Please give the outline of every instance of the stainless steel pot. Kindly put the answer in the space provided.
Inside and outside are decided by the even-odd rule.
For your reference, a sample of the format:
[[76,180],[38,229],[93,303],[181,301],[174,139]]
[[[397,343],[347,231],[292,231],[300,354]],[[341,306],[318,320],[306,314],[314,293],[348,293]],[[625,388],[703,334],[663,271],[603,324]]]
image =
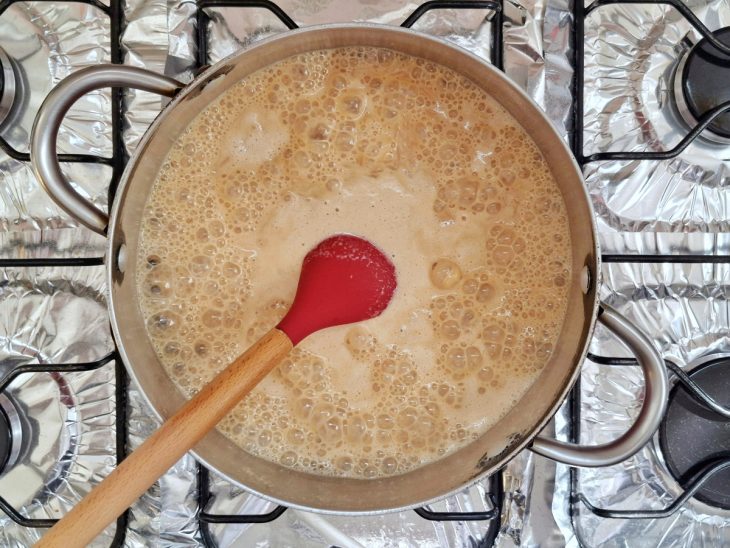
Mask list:
[[[526,128],[543,153],[567,203],[572,244],[572,270],[567,317],[553,357],[519,404],[483,436],[443,459],[399,476],[372,480],[330,478],[291,470],[248,454],[216,430],[195,447],[194,454],[202,463],[248,490],[279,503],[309,510],[342,513],[373,513],[415,507],[439,499],[495,472],[527,445],[538,454],[575,466],[603,466],[620,462],[638,451],[656,431],[666,406],[667,378],[662,359],[650,341],[618,313],[599,303],[600,257],[593,215],[580,172],[570,152],[541,110],[499,71],[464,50],[437,39],[403,29],[365,24],[310,27],[265,40],[211,67],[187,85],[151,72],[127,66],[107,65],[84,69],[63,80],[47,97],[36,118],[32,136],[31,161],[37,177],[62,208],[92,230],[108,236],[107,266],[111,323],[120,353],[126,366],[161,419],[171,416],[186,400],[165,373],[147,337],[138,302],[135,276],[140,223],[150,188],[161,165],[176,138],[210,102],[248,74],[291,55],[313,50],[356,45],[386,47],[448,66],[466,76],[498,100]],[[174,97],[148,130],[128,164],[109,216],[80,196],[62,174],[54,151],[58,128],[68,108],[83,94],[102,87],[131,87]],[[614,441],[605,445],[584,447],[538,436],[562,402],[578,376],[597,319],[618,336],[637,357],[646,378],[643,407],[631,429]]]

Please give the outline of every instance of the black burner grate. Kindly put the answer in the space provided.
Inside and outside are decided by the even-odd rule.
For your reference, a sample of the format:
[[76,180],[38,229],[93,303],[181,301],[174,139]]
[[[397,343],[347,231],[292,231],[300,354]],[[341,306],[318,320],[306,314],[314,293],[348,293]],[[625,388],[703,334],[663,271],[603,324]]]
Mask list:
[[[684,490],[680,496],[665,508],[657,510],[614,510],[596,507],[578,490],[577,469],[570,468],[571,500],[571,518],[575,519],[577,510],[575,502],[580,501],[592,512],[602,518],[627,519],[652,519],[665,518],[674,514],[690,499],[711,485],[722,473],[730,468],[730,454],[703,462],[680,482]],[[714,399],[679,366],[665,359],[666,368],[678,379],[672,394],[680,388],[698,404],[699,408],[724,417],[726,421],[730,415],[730,409]],[[581,415],[580,388],[579,382],[571,393],[569,402],[570,416],[570,439],[575,442],[579,439],[579,428]],[[587,358],[598,364],[616,366],[639,366],[636,358],[625,358],[601,356],[589,353]],[[717,362],[713,361],[708,366]],[[728,476],[726,471],[724,477]]]
[[[501,70],[503,69],[503,9],[502,0],[430,0],[420,5],[401,23],[401,27],[410,28],[422,17],[430,11],[447,9],[481,9],[492,12],[492,17],[490,21],[492,30],[491,57],[492,64]],[[208,52],[208,27],[211,19],[206,12],[206,8],[220,7],[239,8],[259,8],[268,10],[274,15],[290,30],[299,28],[296,22],[290,17],[275,3],[269,0],[198,0],[197,4],[198,8],[196,17],[197,27],[197,63],[199,68],[205,66],[209,63]]]
[[[584,154],[585,38],[585,21],[590,13],[605,6],[618,4],[622,5],[643,4],[669,5],[678,11],[702,36],[708,48],[714,48],[723,55],[730,55],[730,46],[720,42],[681,0],[596,0],[587,5],[580,0],[573,3],[574,19],[573,51],[574,55],[574,103],[571,148],[581,167],[592,162],[614,160],[654,161],[675,158],[706,129],[726,113],[730,112],[730,101],[726,101],[706,112],[680,142],[670,150],[661,152],[642,152],[608,151],[588,155]],[[571,498],[570,515],[574,528],[578,510],[578,500],[594,514],[605,518],[638,519],[665,518],[673,514],[718,474],[730,467],[730,456],[708,464],[699,470],[683,484],[684,493],[666,508],[659,510],[613,510],[595,507],[578,490],[578,469],[571,467],[569,473]],[[672,254],[602,254],[603,263],[629,263],[646,264],[669,263],[697,263],[719,264],[730,263],[730,255]],[[581,404],[580,377],[568,397],[569,425],[570,441],[577,442],[580,437]],[[704,392],[698,389],[678,365],[666,361],[667,368],[677,377],[677,382],[707,408],[722,407]],[[638,366],[636,359],[599,356],[589,354],[587,358],[596,363],[615,366]]]
[[614,151],[596,153],[584,156],[584,138],[583,131],[585,86],[584,81],[585,59],[584,53],[585,39],[585,21],[590,13],[605,6],[618,4],[622,5],[641,4],[669,5],[678,11],[708,42],[708,46],[712,46],[725,55],[730,55],[730,47],[719,41],[681,0],[595,0],[586,7],[582,0],[574,2],[574,64],[575,72],[574,95],[574,122],[575,128],[572,139],[572,149],[579,163],[583,165],[592,162],[610,160],[664,160],[676,157],[708,127],[726,112],[730,112],[730,100],[720,104],[700,117],[696,126],[671,150],[659,152],[636,152]]
[[[115,367],[115,392],[117,420],[116,431],[116,452],[117,464],[125,457],[126,435],[126,373],[117,352],[115,351],[98,360],[86,363],[46,364],[36,364],[17,367],[0,379],[0,393],[4,392],[17,376],[27,373],[33,373],[37,374],[59,372],[67,373],[91,371],[103,367]],[[6,499],[0,496],[0,509],[14,521],[22,526],[32,528],[45,528],[50,527],[58,521],[54,519],[33,519],[26,517],[8,503]],[[116,533],[111,545],[115,547],[123,546],[128,518],[127,511],[118,518]],[[0,259],[0,268],[4,267],[4,261]]]
[[[488,478],[487,494],[491,507],[487,512],[435,512],[427,508],[418,508],[414,510],[420,517],[432,521],[490,521],[480,542],[479,546],[485,548],[493,546],[501,525],[501,511],[504,497],[502,477],[500,472]],[[213,514],[205,511],[211,499],[209,471],[205,467],[198,465],[198,499],[201,510],[199,516],[202,537],[206,546],[215,547],[215,542],[210,530],[210,524],[239,524],[246,523],[251,524],[272,522],[284,514],[287,506],[278,506],[269,512],[263,514],[233,515]]]
[[[26,373],[34,373],[39,374],[57,372],[70,373],[94,370],[103,367],[114,367],[116,386],[115,402],[117,422],[116,427],[116,451],[117,463],[124,459],[126,443],[126,389],[127,379],[125,370],[116,351],[96,361],[78,364],[37,364],[17,367],[0,380],[0,393],[6,390],[10,383],[19,375]],[[119,179],[126,163],[122,133],[122,90],[114,88],[112,92],[112,158],[106,158],[92,155],[74,154],[59,154],[60,162],[73,163],[94,163],[112,166],[112,178],[109,188],[109,204],[113,199]],[[123,26],[123,7],[121,1],[114,1],[108,6],[96,0],[73,0],[77,2],[94,6],[110,19],[110,43],[111,61],[115,63],[122,63],[121,35]],[[77,267],[96,266],[104,264],[104,257],[92,257],[90,258],[58,258],[0,259],[0,268],[37,267]],[[14,521],[22,526],[32,528],[49,528],[58,520],[48,519],[31,519],[23,515],[0,495],[0,509]],[[115,547],[123,547],[128,517],[127,511],[118,518],[116,532],[111,545]],[[0,149],[11,158],[26,163],[30,161],[29,153],[16,150],[0,136]],[[0,16],[13,4],[19,0],[0,0]]]
[[[126,155],[123,144],[122,93],[121,88],[112,88],[112,157],[108,158],[94,155],[78,154],[58,154],[59,160],[63,163],[93,163],[107,165],[112,168],[112,178],[109,188],[109,203],[112,203],[120,177],[126,163]],[[110,50],[112,63],[123,63],[123,54],[121,46],[121,36],[124,23],[122,2],[118,0],[112,0],[108,6],[98,0],[73,0],[74,2],[86,4],[96,8],[110,19]],[[30,162],[30,156],[28,152],[21,152],[11,146],[5,139],[0,136],[0,149],[13,159],[24,162]],[[0,0],[0,17],[13,4],[20,0]],[[69,1],[67,0],[39,0],[44,2]],[[7,265],[0,263],[0,267]]]

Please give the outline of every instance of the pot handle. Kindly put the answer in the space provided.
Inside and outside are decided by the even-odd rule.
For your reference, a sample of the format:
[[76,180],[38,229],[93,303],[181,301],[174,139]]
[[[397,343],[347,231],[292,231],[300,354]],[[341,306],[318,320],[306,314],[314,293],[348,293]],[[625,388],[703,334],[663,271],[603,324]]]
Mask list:
[[108,224],[108,214],[100,210],[92,203],[77,192],[62,173],[56,153],[56,144],[59,127],[69,108],[82,96],[91,91],[107,87],[125,87],[148,91],[171,97],[184,85],[176,80],[154,72],[135,67],[113,64],[105,64],[82,69],[64,79],[47,95],[37,114],[32,128],[30,157],[32,168],[36,177],[49,195],[61,208],[85,226],[98,233],[104,235]]
[[622,436],[611,442],[602,445],[586,446],[563,442],[542,436],[536,438],[530,449],[538,454],[568,465],[586,467],[599,467],[613,465],[629,458],[642,448],[651,438],[659,426],[665,412],[668,394],[668,378],[663,359],[650,340],[637,328],[623,316],[607,305],[601,304],[598,318],[600,322],[614,333],[635,355],[643,371],[645,382],[645,392],[643,405],[634,423]]

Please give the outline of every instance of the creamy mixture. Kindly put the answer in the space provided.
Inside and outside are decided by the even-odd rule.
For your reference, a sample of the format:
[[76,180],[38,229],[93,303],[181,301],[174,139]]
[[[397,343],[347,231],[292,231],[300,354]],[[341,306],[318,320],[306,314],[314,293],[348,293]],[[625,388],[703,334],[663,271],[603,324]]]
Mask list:
[[311,335],[222,422],[218,428],[248,452],[291,468],[327,475],[372,478],[402,473],[437,459],[465,445],[490,428],[517,403],[549,360],[564,320],[570,267],[570,241],[564,201],[543,157],[521,126],[492,98],[449,68],[378,48],[342,48],[299,55],[262,69],[234,86],[198,116],[176,142],[157,178],[146,207],[139,250],[138,289],[149,336],[166,370],[185,394],[193,394],[281,318],[292,300],[303,256],[323,238],[342,232],[363,236],[389,254],[397,269],[398,287],[389,308],[379,317],[359,324],[333,328]]

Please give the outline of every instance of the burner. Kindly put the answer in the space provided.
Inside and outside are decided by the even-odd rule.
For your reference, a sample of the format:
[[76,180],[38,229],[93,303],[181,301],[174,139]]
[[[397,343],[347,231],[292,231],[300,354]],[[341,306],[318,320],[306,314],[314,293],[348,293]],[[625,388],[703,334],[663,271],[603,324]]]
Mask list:
[[0,394],[0,475],[6,470],[15,465],[19,456],[21,447],[22,429],[21,420],[16,406],[10,398],[4,394]]
[[[693,128],[701,116],[713,108],[730,100],[730,56],[723,54],[704,38],[684,54],[678,66],[674,80],[674,94],[681,117]],[[730,143],[730,112],[725,112],[713,121],[701,135],[708,140],[724,144]],[[730,46],[730,26],[711,33],[722,43]]]
[[2,127],[3,123],[10,113],[16,93],[16,82],[14,70],[12,63],[10,59],[2,48],[0,48],[0,127]]
[[[684,488],[699,469],[711,462],[730,457],[730,421],[700,403],[687,392],[679,383],[671,392],[665,417],[660,428],[659,438],[662,451],[671,474]],[[730,405],[730,358],[720,358],[706,363],[693,370],[688,376],[721,405],[726,406]],[[725,470],[711,476],[696,494],[695,498],[713,506],[730,510],[730,470]]]

